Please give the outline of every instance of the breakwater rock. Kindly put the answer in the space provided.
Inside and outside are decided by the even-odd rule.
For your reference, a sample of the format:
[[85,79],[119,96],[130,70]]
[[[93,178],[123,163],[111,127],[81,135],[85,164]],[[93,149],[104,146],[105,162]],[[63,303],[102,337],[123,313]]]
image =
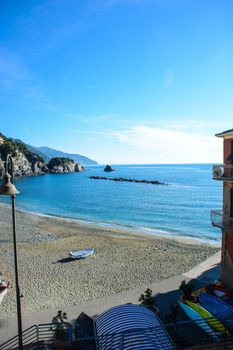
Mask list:
[[164,183],[156,180],[143,180],[133,179],[118,177],[120,178],[111,178],[100,176],[91,176],[88,178],[98,180],[107,180],[112,181],[125,182],[142,183],[157,185],[168,185]]

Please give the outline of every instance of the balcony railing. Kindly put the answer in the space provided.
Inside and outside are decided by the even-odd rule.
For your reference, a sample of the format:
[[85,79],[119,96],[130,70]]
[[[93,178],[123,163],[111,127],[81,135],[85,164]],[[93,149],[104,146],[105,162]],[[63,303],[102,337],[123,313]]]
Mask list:
[[212,212],[211,210],[211,222],[213,226],[226,230],[232,230],[233,232],[233,218],[226,215],[224,215],[223,211],[217,211],[213,210]]
[[[220,350],[233,349],[233,336],[226,328],[220,333],[216,333],[216,337],[209,335],[197,327],[194,321],[186,320],[163,325],[169,339],[171,339],[173,343],[165,341],[157,342],[155,348],[165,349],[188,350],[211,350]],[[56,350],[65,349],[70,350],[72,347],[72,332],[70,332],[70,336],[67,342],[61,341],[55,341],[51,323],[45,325],[34,325],[23,331],[23,345],[25,350],[46,350],[51,349]],[[108,334],[104,336],[96,337],[98,336],[83,337],[79,334],[77,334],[76,339],[73,339],[73,348],[82,350],[87,349],[100,349],[99,342],[106,341],[108,345],[104,349],[112,349],[113,340],[114,340],[117,334],[118,344],[117,349],[121,350],[126,348],[129,349],[130,344],[125,341],[125,331],[113,334]],[[161,331],[161,327],[153,327],[139,330],[130,330],[127,332],[133,332],[136,340],[140,336],[144,336],[149,332],[152,336]],[[0,350],[14,350],[18,349],[18,338],[17,336],[0,345]],[[199,318],[201,319],[195,320],[205,328],[207,320],[211,321],[212,326],[216,321],[216,328],[219,324],[215,318],[207,318],[209,319]],[[141,349],[144,349],[143,345],[146,344],[142,342]]]
[[[70,324],[67,329],[68,330],[67,339],[62,341],[57,339],[55,336],[55,330],[53,324],[40,324],[38,325],[34,325],[30,327],[22,332],[23,344],[23,349],[38,350],[59,349],[63,349],[72,350],[72,327]],[[0,345],[0,350],[18,350],[18,335],[17,335]],[[62,342],[63,347],[60,346]]]
[[228,181],[233,181],[233,165],[220,164],[217,164],[213,165],[213,179],[217,180]]

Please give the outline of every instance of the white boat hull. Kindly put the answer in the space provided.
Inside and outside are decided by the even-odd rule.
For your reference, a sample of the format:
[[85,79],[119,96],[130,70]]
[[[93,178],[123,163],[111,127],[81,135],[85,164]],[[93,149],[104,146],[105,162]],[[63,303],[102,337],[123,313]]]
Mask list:
[[8,289],[9,288],[6,288],[0,292],[0,304],[1,304],[3,300],[7,293]]
[[72,252],[69,253],[70,257],[74,259],[82,259],[87,257],[93,254],[94,252],[94,248],[88,248],[83,250]]

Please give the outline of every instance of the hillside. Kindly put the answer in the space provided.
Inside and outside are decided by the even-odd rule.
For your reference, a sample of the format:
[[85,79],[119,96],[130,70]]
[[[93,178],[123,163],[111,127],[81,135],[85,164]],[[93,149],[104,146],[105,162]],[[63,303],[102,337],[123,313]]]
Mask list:
[[39,175],[40,174],[44,174],[48,172],[48,169],[43,157],[29,150],[25,144],[19,140],[9,138],[4,135],[0,133],[0,174],[4,173],[4,163],[8,154],[10,154],[14,161],[14,176],[29,176],[35,174]]
[[[7,137],[0,132],[0,176],[2,176],[4,169],[4,163],[8,154],[11,155],[14,161],[14,176],[27,176],[44,174],[49,173],[58,173],[77,172],[84,171],[84,167],[81,163],[81,161],[76,161],[74,157],[56,156],[45,157],[43,153],[35,148],[26,144],[20,140]],[[86,164],[92,164],[89,162],[95,162],[85,157],[80,156],[78,159],[86,161]],[[64,153],[60,152],[55,154],[63,155],[67,155]],[[52,151],[54,150],[47,148]]]
[[47,162],[52,158],[60,157],[61,158],[69,158],[74,160],[74,162],[83,164],[84,166],[87,165],[91,165],[98,164],[97,162],[89,158],[79,154],[73,154],[67,153],[57,150],[47,147],[38,147],[30,146],[28,145],[33,152],[39,154],[37,155],[41,155]]

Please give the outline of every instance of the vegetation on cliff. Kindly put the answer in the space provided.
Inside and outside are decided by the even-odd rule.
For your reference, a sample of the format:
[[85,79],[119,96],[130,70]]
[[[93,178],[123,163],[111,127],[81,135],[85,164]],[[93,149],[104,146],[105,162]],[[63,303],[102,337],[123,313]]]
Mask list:
[[50,160],[48,164],[48,167],[51,171],[54,167],[58,166],[62,166],[65,167],[71,165],[69,164],[74,164],[74,161],[72,159],[61,157],[63,158],[55,157]]
[[12,155],[12,157],[16,157],[19,152],[23,153],[27,159],[30,163],[39,162],[45,163],[43,162],[45,162],[43,158],[40,156],[30,151],[22,142],[15,140],[6,138],[4,142],[0,146],[0,155],[2,159],[5,159],[8,153]]
[[84,171],[83,166],[74,162],[74,160],[67,158],[61,158],[57,157],[50,160],[48,164],[45,161],[41,155],[33,152],[31,148],[21,141],[9,138],[0,133],[0,176],[3,172],[4,168],[4,162],[8,153],[12,156],[14,160],[14,170],[15,176],[20,176],[37,174],[54,173],[60,173],[78,171]]
[[50,160],[48,164],[49,171],[52,173],[57,173],[76,172],[82,171],[85,169],[79,163],[75,163],[73,159],[62,157],[57,157],[50,159]]

